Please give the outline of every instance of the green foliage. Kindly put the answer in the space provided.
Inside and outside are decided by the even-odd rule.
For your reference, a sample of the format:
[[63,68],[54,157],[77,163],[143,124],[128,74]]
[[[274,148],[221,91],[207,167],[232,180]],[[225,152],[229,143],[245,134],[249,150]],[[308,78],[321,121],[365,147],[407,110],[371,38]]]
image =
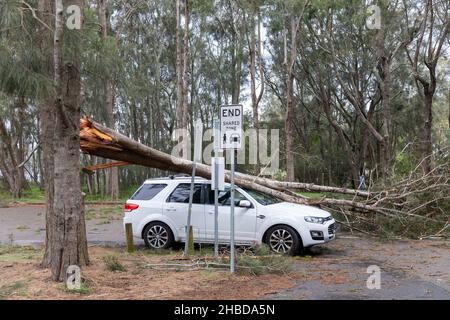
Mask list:
[[410,153],[398,153],[396,156],[394,166],[394,171],[397,178],[400,178],[406,176],[412,171],[413,171],[416,165],[415,160]]
[[0,286],[0,300],[4,300],[9,298],[11,295],[15,294],[24,295],[25,293],[26,283],[22,281],[18,281],[16,282],[10,283]]
[[275,174],[273,178],[276,180],[281,181],[285,181],[287,176],[287,174],[286,170],[279,169],[276,174]]
[[[270,252],[267,254],[264,249],[260,249],[259,254],[252,255],[246,254],[238,254],[236,258],[236,270],[238,274],[251,274],[255,275],[270,274],[285,274],[292,270],[292,263],[289,257],[281,255],[276,255]],[[262,255],[260,254],[264,251],[266,254]]]
[[0,203],[6,204],[17,201],[28,203],[35,203],[33,202],[39,203],[44,201],[45,195],[43,190],[42,190],[38,187],[34,185],[31,185],[30,188],[23,190],[21,199],[16,199],[12,197],[10,193],[5,189],[4,188],[0,188]]
[[0,262],[18,262],[25,261],[36,260],[41,258],[43,253],[41,249],[37,249],[33,247],[29,246],[2,245],[0,248]]
[[89,285],[87,283],[83,282],[82,282],[79,289],[70,289],[64,284],[60,286],[61,290],[67,293],[81,295],[87,295],[91,294],[91,289]]
[[121,263],[117,257],[117,256],[112,255],[108,255],[104,257],[103,258],[103,259],[105,266],[108,271],[110,271],[115,272],[113,271],[123,272],[127,270],[127,268]]

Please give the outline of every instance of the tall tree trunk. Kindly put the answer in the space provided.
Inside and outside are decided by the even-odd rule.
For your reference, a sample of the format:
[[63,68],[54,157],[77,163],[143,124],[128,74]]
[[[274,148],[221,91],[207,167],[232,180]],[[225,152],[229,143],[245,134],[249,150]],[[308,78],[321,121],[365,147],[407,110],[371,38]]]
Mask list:
[[182,127],[183,116],[182,103],[182,96],[183,92],[182,87],[182,56],[181,35],[180,37],[181,29],[181,25],[180,4],[180,0],[176,0],[176,59],[177,81],[177,87],[176,96],[177,100],[176,107],[176,119],[177,127],[180,128]]
[[390,176],[391,156],[392,149],[391,145],[392,125],[391,96],[391,85],[392,87],[391,78],[391,57],[388,56],[385,46],[385,26],[383,22],[378,33],[377,45],[378,65],[379,74],[381,79],[380,84],[380,93],[381,91],[383,122],[382,124],[383,140],[380,144],[382,155],[381,154],[382,162],[382,176],[385,181]]
[[[21,159],[19,156],[21,152],[21,147],[16,145],[6,127],[3,119],[0,115],[0,171],[5,178],[9,188],[11,195],[15,198],[20,198],[22,193],[22,189],[24,185],[25,178],[24,177],[23,167],[19,167]],[[14,114],[11,115],[14,117]]]
[[253,126],[256,131],[256,148],[257,152],[255,169],[257,176],[260,172],[259,147],[260,146],[259,139],[259,124],[258,99],[256,91],[256,54],[257,48],[255,30],[256,26],[255,21],[255,16],[252,11],[250,18],[250,43],[249,47],[250,65],[251,91],[251,95],[253,116]]
[[189,0],[184,0],[184,19],[185,25],[184,29],[183,50],[183,54],[182,58],[183,62],[182,69],[182,117],[181,126],[183,129],[187,129],[188,117],[188,92],[187,90],[188,86],[187,82],[188,74],[188,67],[189,45],[189,23],[190,19],[189,12]]
[[294,116],[293,105],[293,98],[294,94],[293,92],[294,70],[295,61],[297,56],[297,34],[299,26],[300,18],[291,17],[291,47],[290,56],[289,60],[287,64],[287,92],[286,98],[287,104],[286,109],[285,124],[286,146],[286,169],[287,173],[286,180],[289,181],[295,181],[294,160],[294,155],[293,146],[294,142],[293,129],[294,126],[293,121]]
[[[56,96],[56,100],[46,99],[41,102],[40,107],[43,134],[42,139],[44,151],[44,163],[47,207],[46,216],[46,246],[42,265],[51,269],[53,281],[63,281],[66,277],[67,267],[71,265],[83,266],[89,263],[87,245],[83,203],[80,178],[79,129],[81,80],[79,71],[80,65],[80,50],[76,45],[62,63],[61,48],[64,34],[63,11],[63,6],[76,5],[83,9],[83,0],[54,1],[55,7],[51,7],[52,1],[46,0],[41,0],[39,7],[42,19],[51,25],[51,14],[54,13],[55,24],[53,45],[54,77]],[[49,40],[48,30],[42,31],[46,33],[42,38],[41,48],[50,45]]]
[[[106,121],[106,125],[111,128],[114,128],[113,97],[113,84],[111,79],[109,75],[106,75],[105,84],[105,101]],[[119,184],[118,167],[113,167],[108,170],[108,193],[112,200],[118,200],[119,196]],[[104,41],[107,41],[109,26],[109,18],[107,13],[107,9],[106,0],[99,0],[98,7],[102,33],[101,34]]]
[[177,104],[176,113],[177,125],[179,129],[187,129],[187,117],[188,113],[187,102],[187,62],[189,42],[189,17],[188,0],[184,0],[185,18],[184,20],[185,24],[183,40],[181,38],[181,32],[182,30],[181,25],[180,0],[176,0],[176,54],[177,76]]
[[424,95],[423,108],[423,121],[424,119],[423,128],[423,132],[422,157],[424,160],[422,164],[422,167],[425,174],[429,173],[432,168],[431,160],[432,150],[432,124],[433,118],[432,111],[433,97],[434,93],[427,90],[423,90],[425,91]]
[[[421,163],[424,174],[428,174],[432,168],[432,107],[434,95],[436,91],[437,77],[436,70],[439,59],[443,53],[444,44],[448,39],[450,32],[450,17],[447,12],[440,17],[444,19],[438,23],[436,23],[435,11],[444,10],[448,9],[448,7],[441,8],[431,0],[427,0],[425,5],[423,18],[416,42],[413,56],[407,50],[407,56],[411,66],[416,83],[421,85],[419,89],[422,100],[422,112],[423,124],[421,152],[423,158]],[[421,69],[425,70],[425,66],[427,70],[428,78],[424,77],[421,73]],[[423,68],[419,68],[419,64],[423,62]],[[441,28],[440,32],[435,30]]]

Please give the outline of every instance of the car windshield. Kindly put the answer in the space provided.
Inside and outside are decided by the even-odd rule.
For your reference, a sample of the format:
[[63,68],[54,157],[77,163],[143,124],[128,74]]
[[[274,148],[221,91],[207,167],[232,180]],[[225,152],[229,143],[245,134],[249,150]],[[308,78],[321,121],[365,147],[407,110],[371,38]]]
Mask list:
[[278,203],[282,202],[282,200],[276,197],[268,195],[258,191],[252,189],[242,188],[259,203],[264,206]]

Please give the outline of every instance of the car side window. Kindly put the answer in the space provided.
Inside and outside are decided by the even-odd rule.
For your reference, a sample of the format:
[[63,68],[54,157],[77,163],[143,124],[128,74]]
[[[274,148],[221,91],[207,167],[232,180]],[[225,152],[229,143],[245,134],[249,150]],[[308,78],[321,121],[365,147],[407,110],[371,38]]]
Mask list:
[[135,193],[131,198],[131,200],[150,200],[152,199],[161,191],[168,185],[166,184],[143,184]]
[[[226,187],[224,191],[219,191],[218,195],[218,199],[219,205],[226,206],[230,206],[231,204],[231,196],[230,187]],[[211,190],[211,186],[212,185],[208,184],[207,195],[208,195],[207,199],[207,203],[211,205],[214,205],[214,190]],[[238,205],[241,200],[248,200],[245,196],[240,193],[239,191],[235,190],[235,206],[239,206]]]
[[[189,183],[183,183],[178,185],[175,189],[169,196],[167,200],[167,202],[183,203],[189,203],[190,185]],[[202,196],[201,198],[202,190],[202,184],[194,184],[193,204],[201,204],[202,202]]]

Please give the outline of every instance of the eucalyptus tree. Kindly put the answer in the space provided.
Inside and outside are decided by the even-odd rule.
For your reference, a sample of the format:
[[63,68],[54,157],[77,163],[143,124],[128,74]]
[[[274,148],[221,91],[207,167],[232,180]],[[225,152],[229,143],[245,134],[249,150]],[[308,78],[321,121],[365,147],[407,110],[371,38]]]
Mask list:
[[28,5],[12,0],[0,2],[0,149],[0,171],[13,197],[20,197],[23,189],[27,184],[25,171],[29,172],[28,176],[38,180],[39,167],[29,166],[28,162],[31,158],[35,159],[34,152],[40,141],[35,132],[36,124],[36,115],[34,104],[39,94],[46,91],[50,85],[49,81],[41,76],[40,71],[42,67],[40,59],[40,52],[36,48],[36,35],[34,31],[36,20],[33,16],[33,8],[37,1],[31,1]]
[[433,142],[432,137],[433,111],[433,103],[437,87],[438,78],[437,67],[438,63],[448,46],[450,35],[450,1],[427,0],[423,2],[413,2],[409,3],[404,0],[404,18],[408,29],[414,39],[406,49],[406,53],[411,67],[411,72],[416,84],[422,103],[422,116],[423,126],[421,146],[423,160],[422,165],[424,173],[429,173],[432,169]]
[[51,269],[53,281],[64,280],[67,276],[67,268],[72,265],[83,266],[89,263],[87,245],[83,203],[80,178],[79,126],[80,116],[81,76],[81,55],[83,40],[83,31],[76,28],[70,31],[66,27],[64,11],[72,5],[80,9],[74,18],[82,20],[84,0],[40,0],[38,8],[40,46],[42,50],[42,63],[47,66],[42,71],[42,75],[53,80],[53,91],[40,98],[40,117],[41,121],[46,193],[46,229],[45,250],[42,265]]

